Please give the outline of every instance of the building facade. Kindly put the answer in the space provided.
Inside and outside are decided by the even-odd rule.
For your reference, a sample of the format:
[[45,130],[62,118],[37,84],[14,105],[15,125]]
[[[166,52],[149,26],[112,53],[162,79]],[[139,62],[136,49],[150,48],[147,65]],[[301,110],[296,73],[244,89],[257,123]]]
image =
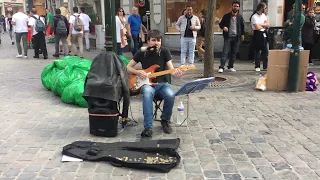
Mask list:
[[[20,7],[24,7],[22,8],[26,9],[25,0],[0,0],[0,7],[1,11],[0,11],[2,15],[6,15],[10,12],[12,13],[16,13]],[[11,5],[11,9],[10,7]]]
[[[161,31],[164,35],[163,42],[163,46],[167,47],[172,51],[180,51],[180,36],[179,32],[175,29],[175,24],[178,19],[182,14],[183,9],[188,5],[192,6],[195,14],[197,17],[202,9],[207,9],[208,5],[208,0],[145,0],[145,4],[148,5],[147,10],[150,11],[150,15],[147,18],[150,25],[150,29],[157,29]],[[271,26],[276,27],[282,26],[285,18],[285,14],[291,10],[292,5],[296,0],[262,0],[268,4],[268,15],[270,22]],[[214,29],[214,48],[215,52],[222,52],[223,44],[223,38],[222,31],[218,25],[220,21],[224,14],[230,12],[231,10],[233,0],[216,0],[216,13]],[[255,10],[257,5],[261,0],[239,0],[241,5],[239,13],[243,15],[245,22],[245,27],[246,31],[250,31],[250,23],[249,19]],[[127,14],[130,14],[133,6],[137,6],[138,0],[121,0],[121,6]],[[304,3],[314,4],[314,0],[305,0]]]

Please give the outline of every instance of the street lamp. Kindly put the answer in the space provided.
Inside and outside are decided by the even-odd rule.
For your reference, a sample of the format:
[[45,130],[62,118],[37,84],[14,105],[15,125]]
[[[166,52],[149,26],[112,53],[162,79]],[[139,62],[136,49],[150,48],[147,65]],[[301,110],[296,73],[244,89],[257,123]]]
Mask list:
[[294,20],[292,25],[293,27],[293,32],[291,42],[292,40],[292,49],[290,55],[289,68],[288,72],[288,76],[287,91],[290,92],[298,92],[299,69],[299,64],[300,58],[299,53],[300,55],[299,44],[300,44],[299,40],[301,35],[300,28],[301,17],[302,7],[302,0],[295,0],[295,5]]

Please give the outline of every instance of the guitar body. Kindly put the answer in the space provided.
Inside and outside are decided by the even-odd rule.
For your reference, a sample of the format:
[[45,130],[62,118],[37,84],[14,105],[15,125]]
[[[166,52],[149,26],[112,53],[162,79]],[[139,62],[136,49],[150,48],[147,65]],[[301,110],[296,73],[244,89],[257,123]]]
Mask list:
[[[152,82],[152,79],[156,78],[156,77],[172,73],[176,71],[176,69],[164,70],[165,71],[155,72],[160,66],[156,64],[151,66],[147,69],[139,69],[144,71],[147,73],[147,77],[143,79],[134,74],[131,74],[129,83],[130,93],[131,95],[136,94],[138,94],[140,90],[144,85],[149,85],[154,86],[157,84]],[[177,68],[183,71],[195,70],[197,68],[194,66],[187,66],[183,67]]]
[[[134,93],[138,93],[142,87],[142,86],[147,85],[155,86],[156,84],[152,82],[152,80],[153,78],[146,77],[145,79],[141,79],[141,78],[134,74],[130,74],[130,78],[129,85],[130,90]],[[136,69],[138,70],[142,70],[146,72],[149,75],[155,72],[155,70],[159,68],[160,66],[156,64],[151,66],[147,69]]]

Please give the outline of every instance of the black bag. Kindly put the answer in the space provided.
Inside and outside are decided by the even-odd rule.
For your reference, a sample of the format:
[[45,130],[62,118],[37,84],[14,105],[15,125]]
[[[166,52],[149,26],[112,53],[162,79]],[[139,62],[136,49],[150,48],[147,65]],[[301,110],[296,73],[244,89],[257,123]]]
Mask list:
[[166,140],[157,140],[138,142],[126,142],[108,143],[104,143],[84,141],[77,141],[63,147],[62,155],[65,155],[90,161],[110,161],[111,164],[118,167],[127,167],[139,169],[147,169],[165,173],[169,172],[173,168],[179,164],[181,159],[179,155],[175,150],[179,147],[180,139],[168,139]]

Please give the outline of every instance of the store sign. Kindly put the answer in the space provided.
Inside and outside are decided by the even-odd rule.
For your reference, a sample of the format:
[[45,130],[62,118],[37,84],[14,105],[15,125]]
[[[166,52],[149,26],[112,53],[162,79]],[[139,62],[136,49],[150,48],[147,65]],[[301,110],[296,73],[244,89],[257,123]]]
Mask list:
[[253,1],[251,0],[243,0],[243,6],[242,4],[243,10],[243,17],[245,22],[250,22],[250,20],[249,20],[253,12]]
[[161,20],[162,16],[161,18],[162,13],[161,11],[162,9],[161,4],[161,0],[155,0],[153,1],[153,5],[154,17],[153,15],[154,19],[154,20],[156,24],[160,24]]

